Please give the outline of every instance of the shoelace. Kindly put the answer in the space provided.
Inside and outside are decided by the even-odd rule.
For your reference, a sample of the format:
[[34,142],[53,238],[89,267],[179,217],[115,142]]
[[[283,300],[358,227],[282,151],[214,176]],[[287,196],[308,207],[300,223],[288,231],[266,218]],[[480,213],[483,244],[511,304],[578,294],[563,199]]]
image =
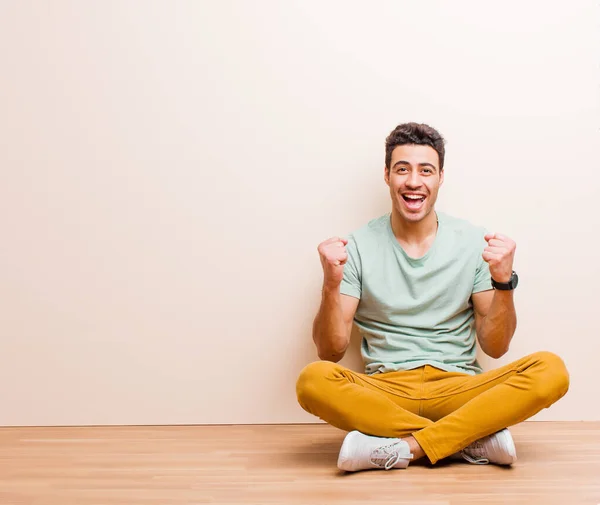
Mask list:
[[473,464],[479,464],[481,465],[489,463],[489,459],[483,457],[484,449],[484,445],[481,441],[476,441],[468,447],[464,449],[460,452],[461,456],[467,461]]
[[462,450],[461,455],[466,461],[467,461],[473,464],[475,464],[484,465],[489,463],[489,460],[485,458],[476,458],[472,457],[463,451]]
[[412,455],[409,457],[402,457],[399,448],[401,442],[396,442],[386,446],[382,446],[372,451],[370,460],[372,464],[386,470],[393,468],[396,463],[401,459],[412,459]]

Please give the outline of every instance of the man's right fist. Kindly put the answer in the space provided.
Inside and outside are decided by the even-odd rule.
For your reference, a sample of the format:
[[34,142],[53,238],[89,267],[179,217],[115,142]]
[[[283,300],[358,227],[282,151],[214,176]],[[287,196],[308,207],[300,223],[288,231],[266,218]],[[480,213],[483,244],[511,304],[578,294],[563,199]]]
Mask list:
[[324,273],[324,284],[331,287],[336,287],[341,284],[343,277],[343,269],[348,257],[345,247],[349,240],[337,237],[333,237],[319,244],[318,249],[319,254]]

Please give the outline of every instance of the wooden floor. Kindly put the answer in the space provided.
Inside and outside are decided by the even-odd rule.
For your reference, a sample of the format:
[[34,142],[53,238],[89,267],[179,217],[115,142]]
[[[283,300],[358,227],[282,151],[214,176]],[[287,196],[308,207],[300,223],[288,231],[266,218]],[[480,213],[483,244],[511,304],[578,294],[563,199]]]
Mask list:
[[208,503],[231,504],[362,504],[383,503],[432,505],[455,504],[559,504],[563,505],[600,504],[600,423],[545,423],[527,422],[511,429],[517,446],[518,462],[510,469],[493,466],[478,466],[460,462],[436,465],[416,464],[406,470],[376,471],[345,474],[336,469],[337,455],[344,433],[325,425],[167,427],[46,428],[0,428],[0,505],[175,505]]

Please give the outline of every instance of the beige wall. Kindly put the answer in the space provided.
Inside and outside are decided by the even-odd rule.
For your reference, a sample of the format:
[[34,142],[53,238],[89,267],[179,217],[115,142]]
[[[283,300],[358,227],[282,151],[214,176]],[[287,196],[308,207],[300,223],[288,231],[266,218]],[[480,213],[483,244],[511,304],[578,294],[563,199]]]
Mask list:
[[[315,246],[326,237],[347,232],[390,209],[382,174],[384,137],[397,123],[410,120],[430,122],[448,137],[447,173],[438,208],[511,235],[517,242],[519,328],[510,352],[499,364],[543,348],[562,354],[573,376],[570,394],[537,419],[599,420],[600,411],[594,379],[600,353],[598,314],[599,99],[597,2],[506,2],[501,5],[472,2],[244,2],[93,1],[19,2],[0,2],[0,170],[0,261],[0,424],[219,423],[268,423],[313,421],[295,404],[295,375],[315,356],[309,330],[319,299],[321,272]],[[359,368],[356,348],[344,362]]]

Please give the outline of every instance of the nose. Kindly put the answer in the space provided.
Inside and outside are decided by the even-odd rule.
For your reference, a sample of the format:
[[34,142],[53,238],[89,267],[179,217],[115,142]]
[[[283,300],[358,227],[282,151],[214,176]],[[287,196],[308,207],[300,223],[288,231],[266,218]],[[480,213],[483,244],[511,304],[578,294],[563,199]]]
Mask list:
[[421,182],[419,174],[415,171],[411,171],[407,177],[405,181],[406,186],[410,188],[417,188],[421,186]]

